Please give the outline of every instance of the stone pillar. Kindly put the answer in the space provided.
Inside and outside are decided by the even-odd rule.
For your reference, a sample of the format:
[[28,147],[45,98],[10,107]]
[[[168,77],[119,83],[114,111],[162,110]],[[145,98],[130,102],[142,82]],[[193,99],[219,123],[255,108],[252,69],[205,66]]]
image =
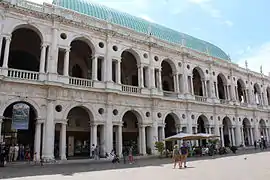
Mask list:
[[235,127],[232,127],[231,130],[232,130],[231,135],[232,133],[232,145],[235,146],[236,145],[235,136]]
[[97,79],[97,75],[98,61],[98,56],[95,56],[92,60],[92,80],[96,81]]
[[158,137],[158,127],[156,123],[157,122],[154,122],[152,127],[150,128],[151,134],[150,133],[151,141],[151,146],[152,154],[156,154],[158,153],[156,149],[155,148],[155,143],[159,140]]
[[143,68],[145,66],[141,65],[138,67],[138,75],[139,81],[138,79],[139,85],[139,87],[144,88],[144,83]]
[[150,79],[149,84],[150,82],[150,87],[151,89],[155,89],[156,88],[155,85],[156,81],[155,83],[156,80],[155,75],[155,68],[150,65],[149,74],[150,74],[149,79]]
[[[106,134],[105,132],[105,152],[110,153],[113,148],[113,126],[112,121],[113,113],[112,115],[113,109],[111,105],[107,105],[106,117],[105,130]],[[110,95],[109,98],[111,98]],[[111,101],[110,103],[112,103]]]
[[158,82],[159,88],[161,91],[162,89],[162,82],[161,73],[161,69],[159,69],[158,74],[158,80],[159,84]]
[[54,113],[54,103],[52,100],[48,100],[47,107],[47,117],[45,123],[45,141],[44,152],[43,156],[45,160],[46,161],[50,161],[54,159],[54,134],[55,130]]
[[[194,75],[190,76],[190,84],[191,90],[191,94],[194,95],[194,91],[193,80],[193,76]],[[188,81],[188,83],[189,83],[189,82]]]
[[2,141],[2,134],[1,136],[2,132],[1,134],[3,120],[1,118],[0,121],[0,144]]
[[[91,148],[94,143],[95,148],[97,145],[97,126],[98,125],[94,124],[89,125],[91,126]],[[90,154],[92,157],[92,153],[90,150]]]
[[122,125],[118,125],[117,130],[118,130],[117,133],[118,141],[117,139],[118,143],[117,141],[118,147],[118,152],[117,152],[120,157],[122,156],[122,147],[123,149],[122,145],[123,147],[122,142],[123,142],[122,137]]
[[231,131],[231,127],[228,127],[228,133],[229,137],[230,145],[232,145],[232,138]]
[[117,84],[121,84],[121,60],[117,60],[117,64],[116,71],[117,75],[116,73],[116,80]]
[[41,122],[37,120],[35,124],[36,128],[35,126],[35,137],[34,142],[35,140],[34,145],[34,153],[36,153],[36,157],[38,162],[40,159],[40,154],[41,138],[41,124],[42,124]]
[[221,144],[223,148],[224,146],[224,137],[223,126],[221,126],[220,130]]
[[64,66],[64,76],[69,76],[69,65],[70,57],[69,59],[70,52],[70,48],[69,48],[65,49]]
[[216,98],[220,99],[219,98],[219,94],[217,81],[215,84],[216,88],[215,87],[216,91]]
[[8,68],[8,64],[9,54],[10,49],[11,37],[7,37],[5,38],[6,40],[5,49],[3,61],[3,66],[1,67],[5,68]]
[[40,62],[39,71],[40,73],[44,73],[45,71],[45,65],[46,55],[46,51],[47,45],[46,44],[42,44],[41,49]]
[[204,89],[205,94],[204,92],[205,97],[208,97],[208,90],[206,80],[203,81],[204,85],[204,86],[205,91]]
[[61,124],[60,139],[60,156],[61,160],[66,160],[66,127],[67,123],[66,122],[62,122]]
[[0,57],[1,55],[2,51],[2,47],[3,37],[0,33]]
[[47,67],[48,71],[48,72],[53,73],[57,73],[58,55],[58,29],[54,27],[52,29],[52,40],[51,38],[52,44],[50,48],[50,53],[49,57],[50,57],[48,60],[48,69]]
[[145,131],[145,127],[146,126],[142,125],[141,124],[139,133],[140,143],[141,141],[140,146],[140,154],[145,155],[146,155],[146,140]]
[[240,142],[244,145],[242,146],[245,146],[245,139],[243,129],[243,127],[241,127],[241,138],[242,142]]
[[236,146],[240,146],[242,142],[241,133],[241,127],[242,126],[238,125],[236,127]]
[[248,129],[250,130],[251,141],[250,145],[253,145],[254,141],[254,139],[253,128]]

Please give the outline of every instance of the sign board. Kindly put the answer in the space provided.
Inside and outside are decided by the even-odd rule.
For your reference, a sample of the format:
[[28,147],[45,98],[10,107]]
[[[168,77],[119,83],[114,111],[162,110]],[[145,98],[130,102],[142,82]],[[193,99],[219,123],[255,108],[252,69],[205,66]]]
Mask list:
[[18,103],[14,105],[13,104],[12,119],[12,129],[21,130],[28,130],[29,122],[29,118],[30,108],[27,104],[23,103]]

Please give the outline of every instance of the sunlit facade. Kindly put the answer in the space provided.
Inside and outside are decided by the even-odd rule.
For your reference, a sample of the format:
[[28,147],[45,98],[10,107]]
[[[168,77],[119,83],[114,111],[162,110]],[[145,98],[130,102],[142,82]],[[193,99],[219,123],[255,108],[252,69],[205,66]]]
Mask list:
[[[144,155],[155,152],[154,143],[178,132],[199,133],[212,133],[220,136],[222,145],[250,145],[262,136],[269,141],[269,124],[270,86],[269,77],[240,67],[230,61],[229,57],[219,48],[211,44],[186,35],[180,36],[174,31],[119,12],[106,9],[101,6],[87,3],[82,6],[82,0],[75,0],[70,4],[66,4],[65,0],[54,1],[54,5],[48,4],[39,5],[31,2],[15,0],[5,0],[0,3],[0,19],[1,23],[0,46],[0,76],[1,82],[0,90],[1,140],[7,144],[16,143],[30,145],[33,151],[47,159],[58,157],[64,161],[67,157],[82,156],[88,157],[91,153],[89,149],[91,145],[98,145],[102,155],[114,149],[120,155],[124,146],[133,146],[137,154]],[[29,127],[24,130],[13,130],[12,123],[14,116],[14,105],[20,103],[29,106]],[[111,13],[105,17],[104,12]]]

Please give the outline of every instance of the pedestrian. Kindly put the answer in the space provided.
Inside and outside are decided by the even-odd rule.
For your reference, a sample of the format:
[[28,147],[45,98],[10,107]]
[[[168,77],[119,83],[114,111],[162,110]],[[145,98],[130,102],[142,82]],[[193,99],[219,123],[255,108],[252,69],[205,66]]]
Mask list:
[[128,154],[129,154],[129,164],[135,163],[134,162],[133,154],[133,150],[132,146],[130,146]]
[[184,168],[187,168],[186,164],[188,153],[188,147],[184,141],[180,149],[181,157],[181,162],[180,166],[182,169],[182,164],[184,164]]
[[173,150],[172,157],[174,164],[174,170],[176,168],[176,164],[180,165],[179,166],[179,168],[181,168],[180,164],[181,166],[180,158],[180,154],[179,150],[178,145],[175,145]]
[[128,154],[127,149],[125,146],[122,151],[123,159],[125,165],[126,163]]
[[14,158],[13,156],[14,159],[12,160],[17,161],[19,153],[19,147],[17,143],[14,147]]

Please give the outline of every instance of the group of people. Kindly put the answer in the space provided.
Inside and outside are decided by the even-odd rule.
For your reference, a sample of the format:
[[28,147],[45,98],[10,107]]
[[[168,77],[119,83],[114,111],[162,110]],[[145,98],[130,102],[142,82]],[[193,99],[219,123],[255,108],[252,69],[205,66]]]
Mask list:
[[255,139],[254,144],[255,149],[257,149],[258,146],[261,150],[266,149],[267,149],[267,144],[265,139],[263,138],[260,139],[256,141]]
[[23,161],[25,160],[30,161],[31,157],[30,149],[29,145],[25,146],[21,144],[21,145],[16,144],[16,145],[13,144],[9,146],[4,143],[3,142],[0,146],[1,146],[0,150],[1,154],[1,156],[4,156],[5,160],[9,162],[14,162],[20,160],[18,161]]
[[185,142],[184,141],[182,145],[179,149],[178,145],[175,145],[173,151],[172,156],[174,163],[174,168],[176,168],[176,166],[178,163],[180,170],[182,167],[187,168],[186,164],[187,160],[187,159],[189,148]]

